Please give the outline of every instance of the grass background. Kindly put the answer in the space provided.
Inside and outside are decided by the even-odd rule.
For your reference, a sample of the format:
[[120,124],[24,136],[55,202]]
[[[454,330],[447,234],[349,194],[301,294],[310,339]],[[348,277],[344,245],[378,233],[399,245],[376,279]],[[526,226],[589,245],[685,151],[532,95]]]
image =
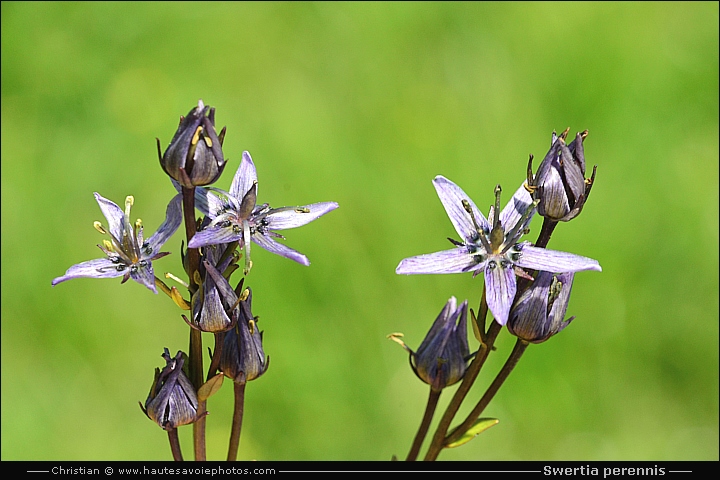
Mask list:
[[[125,195],[135,195],[133,215],[154,231],[174,190],[157,163],[155,137],[166,147],[179,121],[200,99],[217,108],[217,125],[229,127],[224,150],[231,163],[216,186],[227,189],[244,149],[251,152],[258,168],[261,201],[277,206],[335,200],[341,208],[309,226],[287,232],[288,244],[311,258],[309,269],[255,247],[250,283],[271,363],[268,374],[249,385],[240,458],[283,460],[385,460],[406,455],[424,409],[427,389],[409,369],[405,352],[384,337],[398,330],[415,349],[450,295],[477,305],[483,280],[466,275],[398,276],[393,271],[400,259],[450,247],[444,237],[456,235],[430,183],[440,173],[462,186],[479,205],[490,206],[497,182],[509,193],[522,182],[529,152],[542,159],[553,131],[590,129],[585,155],[599,170],[592,196],[579,218],[558,228],[549,246],[598,259],[604,271],[578,273],[568,314],[578,316],[572,326],[546,344],[532,346],[485,413],[501,422],[467,445],[441,454],[442,460],[718,460],[718,3],[80,3],[2,2],[2,459],[170,459],[165,433],[142,414],[136,403],[145,399],[163,348],[187,350],[187,328],[173,304],[131,281],[79,279],[51,288],[50,281],[73,264],[99,256],[92,221],[103,219],[91,193],[96,191],[122,205]],[[225,458],[233,392],[228,384],[209,403],[208,458]],[[515,340],[504,330],[473,396],[478,399],[509,352]],[[180,273],[178,232],[164,248],[174,253],[156,262],[156,271]],[[189,427],[180,430],[186,456],[191,457]],[[540,230],[536,217],[530,239]]]

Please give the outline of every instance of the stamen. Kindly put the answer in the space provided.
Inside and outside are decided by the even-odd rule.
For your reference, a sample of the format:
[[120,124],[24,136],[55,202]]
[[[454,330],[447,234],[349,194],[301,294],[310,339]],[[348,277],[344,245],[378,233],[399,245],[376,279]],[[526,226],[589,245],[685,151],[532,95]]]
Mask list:
[[107,232],[99,221],[95,221],[93,224],[94,228],[99,232],[102,234],[107,234]]
[[470,215],[474,227],[478,234],[481,241],[487,252],[491,252],[490,242],[489,242],[485,233],[478,223],[475,217],[474,213],[470,204],[467,199],[463,199],[461,203],[466,212]]
[[295,212],[300,213],[310,213],[310,209],[309,209],[306,207],[296,207],[294,210]]
[[189,288],[189,284],[183,280],[173,274],[168,272],[169,273],[165,273],[165,278],[172,279],[187,288]]
[[251,239],[250,228],[248,220],[243,220],[242,224],[243,228],[243,239],[245,255],[245,262],[244,275],[248,274],[252,266],[252,262],[250,259],[250,249]]
[[500,198],[502,190],[499,184],[494,188],[495,202],[495,212],[493,225],[493,229],[500,226],[499,214],[500,210]]
[[499,252],[505,238],[505,234],[499,218],[500,216],[500,198],[502,189],[500,185],[497,185],[494,190],[495,197],[495,201],[493,219],[493,226],[490,235],[490,243],[492,247],[492,251],[495,253]]
[[[515,244],[520,235],[517,234],[522,227],[525,222],[534,211],[537,206],[541,201],[538,199],[533,201],[523,213],[521,217],[511,230],[507,234],[505,237],[506,239],[502,253],[504,253],[511,247]],[[527,230],[523,228],[523,231]]]

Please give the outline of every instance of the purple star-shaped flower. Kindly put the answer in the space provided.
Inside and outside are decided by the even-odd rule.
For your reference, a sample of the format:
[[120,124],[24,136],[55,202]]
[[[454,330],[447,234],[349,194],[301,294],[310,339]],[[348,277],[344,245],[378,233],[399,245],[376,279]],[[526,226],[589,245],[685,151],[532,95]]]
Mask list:
[[81,277],[100,278],[112,278],[123,276],[122,284],[131,278],[156,293],[155,279],[152,261],[168,254],[168,252],[160,252],[160,248],[172,235],[182,223],[181,195],[176,195],[169,203],[166,212],[166,218],[155,234],[145,241],[143,235],[143,229],[140,219],[133,225],[130,220],[130,209],[134,202],[133,196],[126,197],[125,212],[113,202],[96,193],[93,193],[108,223],[108,229],[104,228],[99,222],[95,222],[95,228],[102,233],[110,235],[110,240],[105,240],[103,245],[97,245],[108,257],[87,261],[71,266],[64,275],[56,278],[52,282],[52,286],[65,281]]
[[250,260],[250,246],[252,242],[271,252],[293,260],[306,266],[310,263],[306,256],[276,241],[275,238],[285,238],[275,231],[304,225],[337,208],[337,202],[322,202],[304,206],[272,208],[267,204],[257,205],[257,173],[250,154],[246,151],[243,155],[240,165],[232,181],[229,193],[216,189],[196,188],[196,207],[211,219],[210,224],[204,229],[195,234],[188,244],[189,248],[197,248],[209,245],[238,241],[245,250],[245,273],[249,271],[252,264]]
[[396,270],[397,274],[430,274],[474,272],[474,276],[484,271],[487,304],[496,321],[502,325],[507,322],[509,311],[516,293],[516,269],[523,276],[521,269],[525,268],[556,273],[586,270],[602,270],[596,260],[568,253],[536,247],[527,242],[516,243],[525,232],[537,205],[523,185],[517,190],[508,204],[498,216],[500,191],[499,185],[495,190],[496,198],[487,220],[466,193],[459,186],[442,176],[437,176],[433,182],[439,197],[454,227],[461,238],[461,242],[452,241],[457,247],[453,249],[407,258],[401,261]]

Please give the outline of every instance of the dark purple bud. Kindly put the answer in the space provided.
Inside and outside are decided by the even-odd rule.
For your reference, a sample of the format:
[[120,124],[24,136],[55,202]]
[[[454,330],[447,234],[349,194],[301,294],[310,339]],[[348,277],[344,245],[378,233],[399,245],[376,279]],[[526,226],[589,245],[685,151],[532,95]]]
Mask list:
[[[193,108],[186,117],[182,118],[179,127],[165,152],[160,159],[161,166],[168,175],[185,187],[202,186],[214,183],[220,176],[226,164],[221,147],[225,129],[218,135],[215,130],[214,113],[216,109],[205,106],[200,99],[197,107]],[[160,154],[160,144],[158,139],[158,154]]]
[[415,354],[410,350],[411,365],[417,376],[431,387],[433,391],[438,391],[461,380],[465,373],[469,357],[469,350],[467,338],[467,301],[463,302],[458,309],[455,297],[450,297]]
[[262,334],[257,326],[258,318],[252,315],[251,308],[252,292],[248,287],[241,296],[238,307],[234,310],[233,315],[238,317],[234,327],[225,333],[220,365],[220,370],[230,379],[237,383],[245,383],[261,376],[267,370],[269,358],[266,359],[262,344]]
[[588,133],[587,130],[577,134],[575,139],[568,145],[564,142],[569,129],[558,136],[553,132],[551,147],[534,176],[531,171],[531,164],[528,165],[528,183],[533,192],[533,198],[540,201],[537,210],[539,214],[553,221],[568,221],[576,217],[581,211],[588,197],[595,178],[596,167],[593,168],[592,176],[588,179],[584,178],[586,169],[583,142]]
[[525,290],[516,300],[510,312],[507,327],[510,333],[528,342],[535,343],[541,343],[563,330],[575,317],[564,319],[568,304],[574,277],[574,273],[568,273],[554,274],[549,272],[541,271],[530,287]]
[[184,353],[179,350],[174,358],[170,357],[167,347],[162,355],[166,362],[166,366],[161,370],[156,368],[154,381],[144,407],[140,406],[147,416],[165,430],[170,430],[180,426],[195,422],[197,417],[198,399],[194,388],[182,369],[186,357]]

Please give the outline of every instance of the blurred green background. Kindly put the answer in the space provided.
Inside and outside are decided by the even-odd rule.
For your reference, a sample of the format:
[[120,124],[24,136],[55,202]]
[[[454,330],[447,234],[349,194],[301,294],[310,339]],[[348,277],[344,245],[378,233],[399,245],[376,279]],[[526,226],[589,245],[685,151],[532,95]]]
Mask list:
[[[309,256],[312,266],[304,267],[255,247],[249,281],[271,363],[268,373],[249,385],[239,458],[285,460],[388,460],[394,454],[404,459],[423,413],[428,388],[411,373],[405,352],[385,335],[402,331],[409,346],[416,348],[450,295],[478,304],[483,279],[464,275],[398,276],[393,272],[401,258],[451,247],[445,237],[456,236],[431,184],[439,173],[461,185],[479,205],[490,206],[497,182],[511,193],[523,180],[529,152],[542,159],[553,131],[589,129],[585,156],[599,169],[592,195],[580,218],[558,227],[549,247],[599,259],[604,271],[577,274],[568,314],[578,316],[572,326],[543,345],[532,346],[485,413],[501,423],[463,447],[442,453],[441,460],[718,460],[718,3],[42,3],[2,2],[2,459],[171,459],[165,433],[145,417],[136,403],[146,397],[163,348],[187,350],[188,329],[174,304],[131,281],[79,279],[51,288],[50,281],[75,263],[100,256],[93,220],[104,220],[92,195],[94,190],[122,205],[125,195],[135,195],[133,214],[153,233],[174,190],[157,163],[155,136],[167,147],[179,121],[200,99],[217,108],[217,124],[229,127],[223,151],[230,162],[217,186],[227,189],[244,150],[250,151],[258,168],[261,201],[277,206],[335,200],[341,207],[315,223],[287,233],[287,244]],[[228,383],[208,404],[208,458],[225,459],[233,393]],[[510,351],[515,340],[504,330],[472,397],[478,398]],[[173,254],[155,263],[157,271],[179,274],[180,231],[165,246]],[[191,458],[191,428],[180,429],[186,457]],[[537,217],[529,240],[540,231]]]

